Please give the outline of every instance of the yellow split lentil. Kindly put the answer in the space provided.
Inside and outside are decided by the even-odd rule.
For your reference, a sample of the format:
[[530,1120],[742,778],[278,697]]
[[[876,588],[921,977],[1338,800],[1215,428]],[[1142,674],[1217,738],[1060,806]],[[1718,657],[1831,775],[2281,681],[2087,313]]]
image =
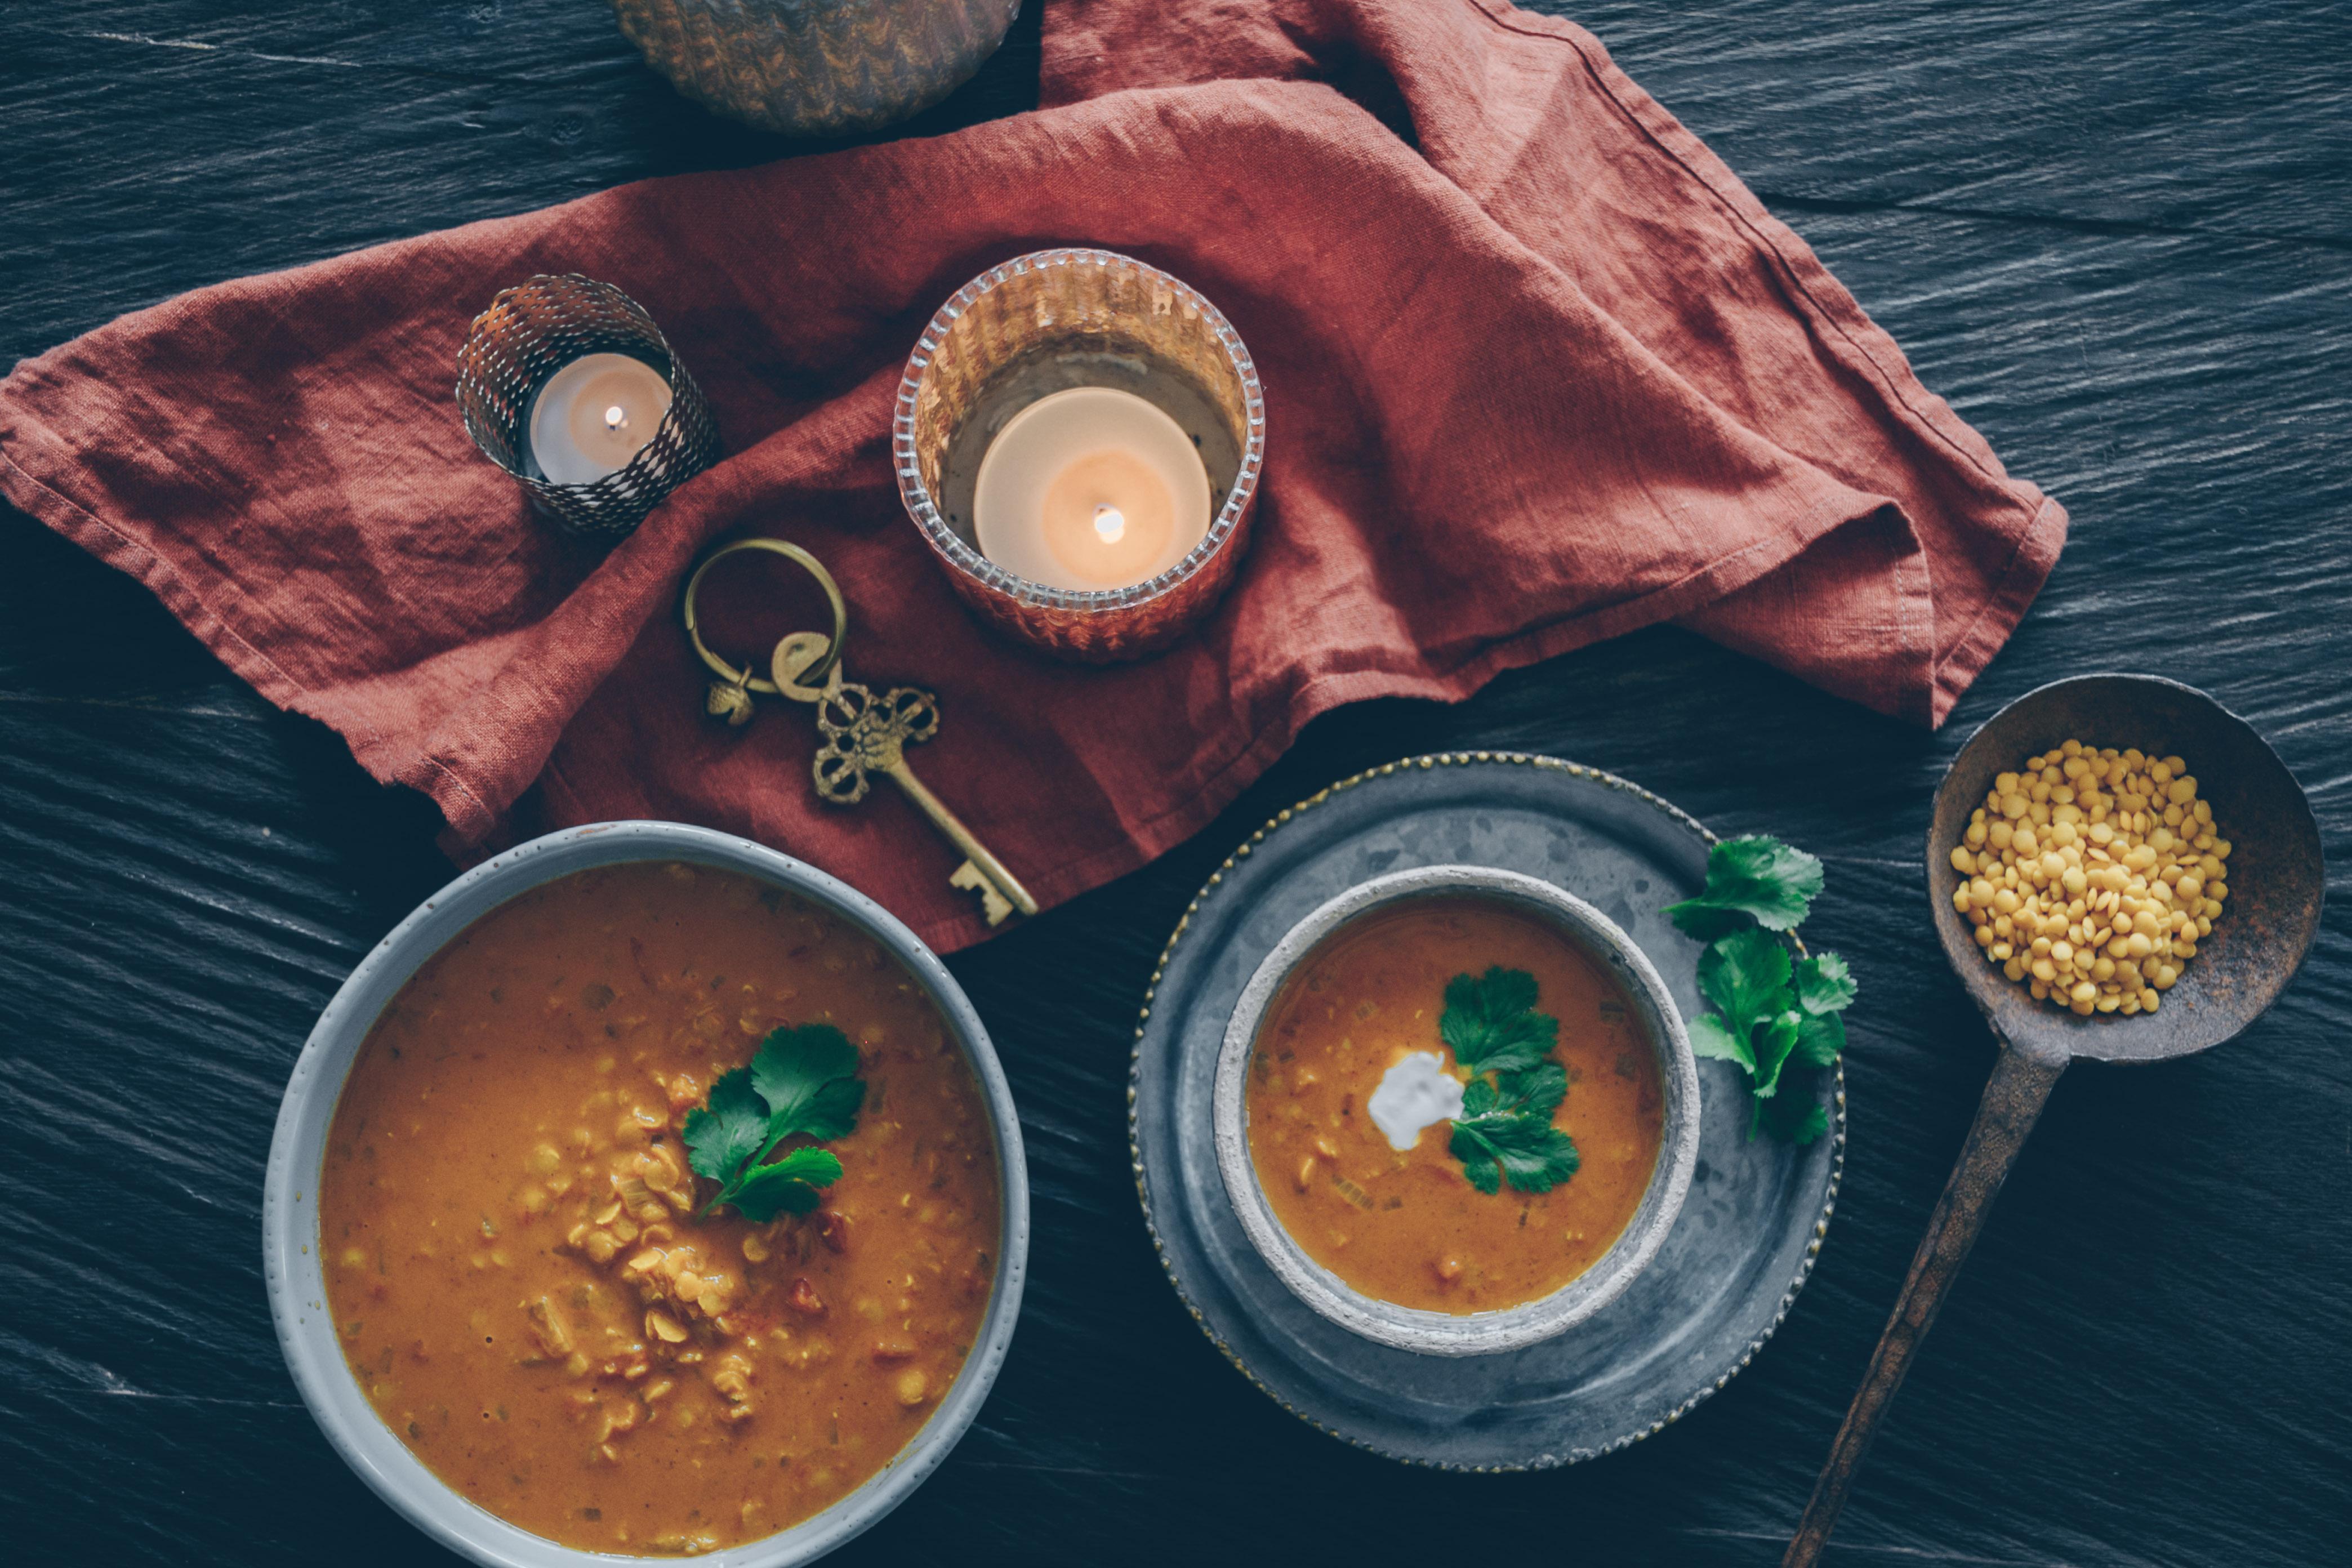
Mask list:
[[1997,778],[1949,858],[1962,879],[1953,897],[1987,960],[2040,1000],[2083,1016],[2154,1012],[2221,913],[2229,892],[2225,867],[2231,851],[2182,757],[2148,755],[2137,749],[2095,749],[2071,739]]

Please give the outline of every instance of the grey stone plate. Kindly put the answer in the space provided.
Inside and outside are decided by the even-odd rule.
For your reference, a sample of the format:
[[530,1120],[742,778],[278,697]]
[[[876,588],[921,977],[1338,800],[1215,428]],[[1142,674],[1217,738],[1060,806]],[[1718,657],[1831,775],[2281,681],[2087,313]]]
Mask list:
[[1686,1017],[1702,1010],[1695,978],[1700,947],[1675,931],[1658,909],[1701,888],[1710,835],[1694,819],[1622,779],[1551,758],[1481,752],[1416,758],[1367,771],[1276,815],[1213,875],[1172,935],[1142,1010],[1130,1086],[1130,1140],[1145,1218],[1176,1289],[1205,1332],[1243,1373],[1295,1415],[1337,1437],[1401,1460],[1457,1469],[1539,1468],[1574,1463],[1628,1446],[1682,1415],[1742,1370],[1783,1319],[1820,1249],[1842,1170],[1845,1129],[1842,1068],[1820,1079],[1832,1132],[1804,1149],[1747,1137],[1748,1109],[1734,1068],[1700,1061],[1700,1156],[1682,1215],[1652,1266],[1607,1310],[1562,1336],[1515,1352],[1468,1358],[1430,1357],[1373,1344],[1319,1317],[1284,1287],[1254,1250],[1226,1199],[1212,1138],[1213,1079],[1229,1014],[1256,964],[1298,920],[1335,894],[1380,873],[1443,862],[1501,866],[1549,879],[1597,905],[1648,953]]

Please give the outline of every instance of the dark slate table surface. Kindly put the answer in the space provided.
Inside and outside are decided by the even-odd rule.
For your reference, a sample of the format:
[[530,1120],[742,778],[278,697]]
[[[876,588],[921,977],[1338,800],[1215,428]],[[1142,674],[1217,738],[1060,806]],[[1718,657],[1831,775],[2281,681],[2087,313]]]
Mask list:
[[[2073,541],[2022,628],[1938,735],[1870,715],[1680,632],[1655,630],[1507,677],[1460,707],[1388,701],[1328,715],[1214,826],[1158,864],[950,961],[994,1035],[1022,1110],[1036,1201],[1033,1277],[1013,1352],[979,1423],[935,1479],[837,1562],[1554,1561],[1694,1564],[1776,1563],[1969,1119],[1992,1049],[1930,935],[1918,854],[1934,781],[1973,724],[2044,679],[2096,668],[2146,669],[2200,685],[2252,720],[2311,791],[2334,863],[2352,865],[2352,6],[2304,0],[2196,7],[2175,1],[1594,0],[1571,11],[1811,244],[1967,419],[2073,511]],[[1806,932],[1849,955],[1864,988],[1852,1021],[1848,1175],[1817,1274],[1757,1363],[1684,1422],[1624,1454],[1560,1472],[1488,1478],[1411,1471],[1322,1437],[1244,1384],[1185,1317],[1147,1245],[1128,1167],[1123,1093],[1134,1011],[1155,953],[1206,872],[1271,811],[1370,763],[1461,746],[1538,750],[1617,770],[1727,831],[1771,830],[1822,855],[1831,888]],[[282,1368],[259,1279],[259,1186],[278,1092],[315,1014],[367,946],[448,875],[422,799],[373,786],[329,731],[271,709],[220,668],[135,584],[10,512],[0,522],[0,1551],[11,1562],[308,1563],[446,1561],[362,1489],[322,1441]],[[2237,1044],[2167,1067],[2070,1071],[1891,1416],[1830,1552],[1840,1563],[2301,1564],[2339,1561],[2352,1532],[2352,908],[2340,872],[2318,947],[2284,1003]],[[753,163],[804,150],[713,121],[644,68],[593,0],[62,0],[0,5],[0,361],[29,353],[186,289],[674,171]],[[943,131],[1034,101],[1034,10],[978,80],[908,132]]]

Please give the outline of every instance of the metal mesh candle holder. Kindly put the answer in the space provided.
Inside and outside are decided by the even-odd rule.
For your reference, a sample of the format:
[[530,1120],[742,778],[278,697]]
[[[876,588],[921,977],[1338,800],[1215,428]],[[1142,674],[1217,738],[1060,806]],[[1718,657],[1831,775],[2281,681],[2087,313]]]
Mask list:
[[[938,310],[908,360],[896,403],[892,449],[902,501],[959,594],[991,625],[1055,657],[1094,664],[1139,657],[1164,647],[1207,615],[1232,582],[1245,547],[1265,453],[1265,405],[1255,364],[1236,331],[1217,309],[1180,279],[1131,258],[1098,249],[1064,248],[1023,255],[971,280]],[[1139,584],[1092,592],[1047,586],[1005,570],[978,550],[970,508],[977,468],[990,441],[1013,416],[1045,395],[1075,385],[1108,385],[1137,394],[1171,416],[1201,452],[1210,479],[1212,520],[1204,538],[1173,567]]]
[[[456,395],[468,433],[483,453],[522,485],[541,510],[582,534],[613,541],[629,534],[671,490],[715,463],[720,450],[717,429],[699,389],[647,313],[618,288],[583,277],[539,275],[501,292],[473,323],[458,356]],[[562,484],[544,478],[530,452],[530,424],[537,394],[556,372],[581,356],[599,352],[628,355],[648,364],[669,383],[672,401],[654,437],[617,470],[588,484]]]

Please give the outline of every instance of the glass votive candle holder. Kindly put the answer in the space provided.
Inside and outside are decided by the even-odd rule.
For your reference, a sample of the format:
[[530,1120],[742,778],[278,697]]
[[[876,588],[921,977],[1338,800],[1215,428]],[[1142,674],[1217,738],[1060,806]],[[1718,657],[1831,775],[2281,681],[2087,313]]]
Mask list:
[[[1184,282],[1139,260],[1099,249],[1061,248],[1024,255],[985,272],[959,289],[933,317],[909,358],[896,401],[892,450],[902,502],[958,592],[991,626],[1057,658],[1096,664],[1139,657],[1166,647],[1210,612],[1234,579],[1244,552],[1265,455],[1265,407],[1256,369],[1238,333],[1217,309]],[[1208,477],[1209,521],[1205,534],[1175,563],[1139,582],[1094,590],[1050,585],[1019,574],[982,553],[973,502],[983,458],[1010,421],[1040,400],[1080,387],[1108,387],[1142,399],[1173,421],[1197,453]]]
[[[646,310],[614,286],[577,275],[539,275],[500,292],[471,325],[458,355],[456,394],[467,432],[484,455],[520,483],[541,510],[573,531],[610,542],[627,535],[677,487],[713,465],[720,453],[717,429],[700,390]],[[592,355],[612,356],[626,376],[631,360],[649,368],[667,388],[668,403],[652,435],[617,466],[591,479],[550,476],[536,447],[534,407],[561,372]],[[576,449],[571,456],[571,473],[585,472]]]

